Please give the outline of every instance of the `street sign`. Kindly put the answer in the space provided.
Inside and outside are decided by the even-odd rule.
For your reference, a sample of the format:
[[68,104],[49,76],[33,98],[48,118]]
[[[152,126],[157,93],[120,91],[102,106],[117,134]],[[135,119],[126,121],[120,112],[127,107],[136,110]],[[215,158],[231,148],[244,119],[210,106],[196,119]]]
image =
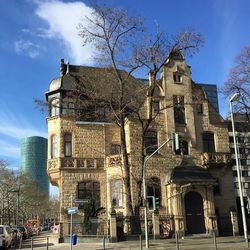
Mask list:
[[76,207],[72,207],[67,209],[68,210],[68,214],[75,214],[76,213],[78,208]]
[[75,199],[75,204],[80,205],[81,205],[85,203],[89,203],[91,201],[88,199]]

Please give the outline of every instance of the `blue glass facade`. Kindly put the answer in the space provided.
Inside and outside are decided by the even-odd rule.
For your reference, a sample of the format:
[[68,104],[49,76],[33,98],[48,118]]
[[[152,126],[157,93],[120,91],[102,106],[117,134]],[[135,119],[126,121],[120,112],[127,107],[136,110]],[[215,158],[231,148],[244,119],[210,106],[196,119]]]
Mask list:
[[203,88],[207,95],[207,97],[209,101],[218,112],[219,112],[218,96],[217,85],[213,84],[208,84],[198,83],[197,85],[201,86]]
[[47,139],[42,137],[36,136],[32,136],[34,137],[26,137],[21,139],[21,172],[25,174],[26,173],[30,175],[38,184],[39,189],[49,195],[49,179],[47,173]]

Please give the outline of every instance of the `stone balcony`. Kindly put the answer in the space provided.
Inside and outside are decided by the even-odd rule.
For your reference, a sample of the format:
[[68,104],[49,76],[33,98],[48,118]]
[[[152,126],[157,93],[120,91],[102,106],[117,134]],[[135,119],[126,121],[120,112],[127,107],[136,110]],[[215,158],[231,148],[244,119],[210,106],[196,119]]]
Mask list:
[[107,167],[111,167],[122,166],[123,162],[123,159],[121,154],[117,155],[112,155],[107,157]]
[[103,169],[104,167],[104,158],[71,158],[73,157],[68,158],[64,157],[66,158],[61,158],[49,159],[48,162],[48,172],[52,172],[56,171],[60,169]]
[[66,158],[57,158],[49,159],[47,163],[47,172],[49,177],[52,184],[58,186],[60,179],[60,171],[63,170],[69,171],[72,170],[83,170],[104,169],[104,158],[71,158],[73,157],[68,158],[64,157]]
[[209,168],[209,167],[216,166],[222,166],[230,165],[231,163],[230,153],[218,152],[212,153],[208,153],[206,152],[201,155],[202,166]]

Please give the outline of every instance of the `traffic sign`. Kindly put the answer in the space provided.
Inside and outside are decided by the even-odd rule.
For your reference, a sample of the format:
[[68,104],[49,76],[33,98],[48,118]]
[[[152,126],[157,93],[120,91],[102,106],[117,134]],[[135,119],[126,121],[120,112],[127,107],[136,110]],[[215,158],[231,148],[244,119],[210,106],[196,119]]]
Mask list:
[[73,207],[66,209],[68,210],[68,214],[75,214],[77,211],[77,207]]

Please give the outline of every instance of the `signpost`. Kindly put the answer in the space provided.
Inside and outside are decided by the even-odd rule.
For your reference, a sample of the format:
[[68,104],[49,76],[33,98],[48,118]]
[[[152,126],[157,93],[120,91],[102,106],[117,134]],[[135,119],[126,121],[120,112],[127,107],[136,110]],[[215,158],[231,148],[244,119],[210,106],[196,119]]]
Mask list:
[[72,239],[73,223],[73,214],[75,214],[76,213],[78,209],[77,207],[73,207],[73,198],[71,194],[71,207],[67,209],[68,213],[69,215],[70,213],[70,250],[72,250]]
[[[72,240],[73,224],[73,214],[76,214],[78,209],[78,207],[73,207],[73,198],[71,194],[71,207],[67,209],[67,211],[70,216],[70,250],[72,250]],[[75,203],[77,206],[82,205],[85,203],[89,203],[91,201],[88,199],[75,199]]]
[[75,199],[75,203],[77,206],[82,205],[86,203],[89,203],[91,201],[88,199]]
[[76,213],[77,211],[77,207],[72,207],[67,209],[69,215],[70,213],[71,215]]

